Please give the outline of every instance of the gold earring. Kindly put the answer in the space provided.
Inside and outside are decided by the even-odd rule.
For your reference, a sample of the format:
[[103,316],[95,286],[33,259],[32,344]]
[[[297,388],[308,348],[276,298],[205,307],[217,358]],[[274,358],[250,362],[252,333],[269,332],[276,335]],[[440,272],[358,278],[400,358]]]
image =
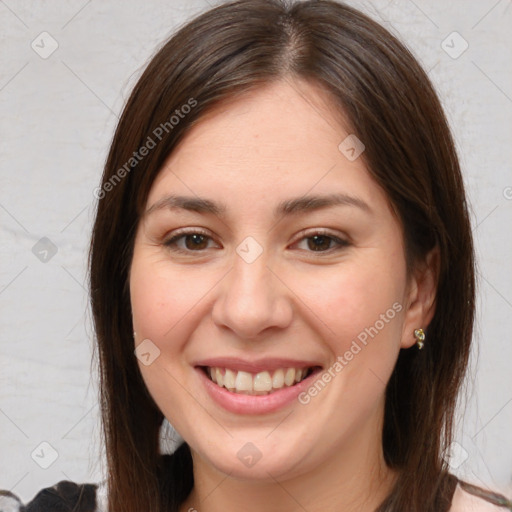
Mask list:
[[419,350],[423,349],[424,345],[425,335],[423,329],[419,328],[414,331],[414,335],[416,339],[416,344]]

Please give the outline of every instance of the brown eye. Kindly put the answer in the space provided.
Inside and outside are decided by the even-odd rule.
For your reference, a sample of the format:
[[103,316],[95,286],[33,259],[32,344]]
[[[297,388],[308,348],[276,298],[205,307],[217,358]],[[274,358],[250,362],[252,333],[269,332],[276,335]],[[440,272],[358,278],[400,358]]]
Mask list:
[[200,249],[205,249],[207,246],[207,237],[203,235],[199,234],[190,234],[188,235],[184,235],[185,243],[186,248],[191,250]]
[[[350,245],[348,241],[338,238],[338,237],[321,232],[316,232],[309,236],[303,237],[298,243],[299,248],[309,252],[316,252],[320,253],[329,252],[333,252],[349,245]],[[299,247],[306,242],[305,246]]]
[[207,235],[200,232],[191,232],[181,233],[175,235],[164,242],[164,246],[169,248],[174,251],[181,252],[197,252],[205,250],[211,247],[207,244],[214,241]]
[[333,238],[323,235],[315,235],[315,236],[307,238],[308,242],[308,248],[314,251],[322,251],[327,250],[331,248],[331,242],[334,242]]

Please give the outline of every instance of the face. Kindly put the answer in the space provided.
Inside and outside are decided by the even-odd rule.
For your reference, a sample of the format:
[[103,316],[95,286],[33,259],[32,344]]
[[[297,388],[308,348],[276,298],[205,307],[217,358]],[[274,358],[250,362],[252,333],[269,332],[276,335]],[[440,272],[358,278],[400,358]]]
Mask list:
[[366,170],[363,159],[340,144],[351,132],[330,114],[334,111],[321,90],[310,84],[281,82],[263,87],[216,109],[194,127],[169,158],[156,179],[148,196],[146,212],[138,226],[130,275],[130,288],[136,344],[145,343],[146,361],[138,363],[148,389],[160,409],[204,464],[239,478],[289,477],[312,470],[362,446],[380,445],[385,387],[401,348],[414,344],[413,329],[420,326],[415,304],[419,288],[407,277],[402,231],[384,193]]

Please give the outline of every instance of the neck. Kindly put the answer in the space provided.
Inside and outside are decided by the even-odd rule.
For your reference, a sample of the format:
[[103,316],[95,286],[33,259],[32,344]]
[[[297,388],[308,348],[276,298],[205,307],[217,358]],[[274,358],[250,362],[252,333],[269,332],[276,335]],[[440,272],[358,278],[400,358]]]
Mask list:
[[271,478],[265,481],[238,480],[220,472],[205,460],[192,451],[194,466],[194,487],[190,495],[180,508],[180,512],[225,512],[231,510],[243,510],[247,512],[260,512],[264,510],[268,512],[290,512],[300,510],[311,512],[334,510],[338,512],[374,512],[389,493],[396,479],[396,474],[385,463],[380,440],[380,430],[373,425],[370,432],[360,429],[327,459],[313,470],[293,478]]

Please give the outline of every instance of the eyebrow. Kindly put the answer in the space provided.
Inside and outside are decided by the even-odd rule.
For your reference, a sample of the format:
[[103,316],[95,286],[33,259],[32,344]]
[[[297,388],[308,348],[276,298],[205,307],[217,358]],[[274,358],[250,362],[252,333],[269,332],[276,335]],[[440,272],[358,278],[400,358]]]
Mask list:
[[[303,213],[336,206],[349,206],[358,208],[369,214],[374,213],[369,205],[361,199],[357,197],[338,193],[339,194],[319,195],[311,195],[288,199],[279,203],[274,210],[274,217],[286,215],[297,214]],[[145,215],[148,215],[158,210],[178,208],[205,214],[212,214],[219,217],[223,217],[227,209],[226,205],[209,199],[191,196],[169,195],[159,200],[146,210]]]

